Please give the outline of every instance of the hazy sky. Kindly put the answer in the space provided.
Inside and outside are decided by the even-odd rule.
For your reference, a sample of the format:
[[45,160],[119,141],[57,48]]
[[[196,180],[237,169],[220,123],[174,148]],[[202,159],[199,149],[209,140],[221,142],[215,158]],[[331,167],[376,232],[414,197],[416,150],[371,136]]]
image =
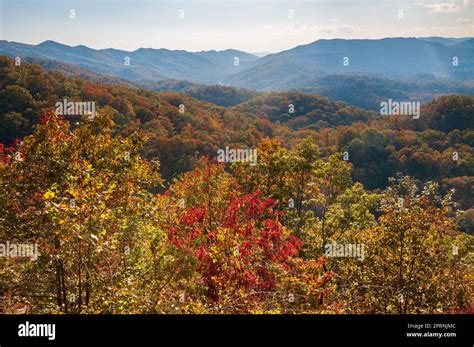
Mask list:
[[94,48],[114,48],[133,50],[142,47],[181,49],[193,51],[232,48],[253,52],[276,52],[323,38],[366,38],[432,36],[457,37],[474,36],[474,0],[406,0],[402,1],[372,0],[308,0],[304,1],[262,0],[196,0],[174,1],[150,0],[86,0],[80,1],[58,0],[0,0],[0,39],[35,44],[49,39],[71,45],[84,45]]

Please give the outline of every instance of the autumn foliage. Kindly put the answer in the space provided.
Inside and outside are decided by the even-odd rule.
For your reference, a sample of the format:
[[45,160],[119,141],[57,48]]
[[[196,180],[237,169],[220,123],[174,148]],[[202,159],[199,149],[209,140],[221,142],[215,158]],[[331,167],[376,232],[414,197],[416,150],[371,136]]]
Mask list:
[[[164,192],[156,194],[162,185],[158,162],[143,159],[139,153],[147,138],[138,132],[123,136],[112,133],[115,127],[110,114],[101,113],[91,120],[86,118],[74,125],[51,112],[42,116],[33,134],[0,152],[0,231],[1,240],[38,244],[39,254],[37,261],[21,258],[0,257],[0,310],[4,313],[26,312],[43,313],[421,313],[464,312],[470,309],[472,290],[469,268],[472,264],[472,237],[457,230],[454,207],[448,195],[440,195],[436,184],[429,184],[420,192],[414,180],[400,175],[382,194],[371,193],[350,178],[352,167],[337,154],[324,159],[312,141],[305,141],[292,150],[283,148],[278,141],[267,139],[259,143],[259,164],[237,163],[230,167],[216,163],[210,158],[201,158],[195,168],[172,181]],[[330,257],[324,251],[325,244],[333,241],[341,243],[364,243],[366,260]]]
[[[229,106],[225,108],[178,93],[156,93],[124,84],[99,84],[26,64],[16,67],[10,58],[0,57],[0,166],[0,252],[7,244],[37,245],[38,257],[0,256],[0,313],[403,313],[447,313],[472,311],[473,283],[472,231],[474,226],[472,190],[473,182],[473,97],[447,95],[422,106],[423,122],[401,117],[387,117],[315,95],[296,93],[252,93],[219,86],[192,90],[191,96]],[[94,118],[56,115],[50,106],[66,97],[70,100],[96,100],[99,112]],[[257,162],[216,163],[216,151],[225,146],[257,149]],[[346,254],[345,245],[357,245],[358,254]],[[328,244],[343,246],[329,253]]]

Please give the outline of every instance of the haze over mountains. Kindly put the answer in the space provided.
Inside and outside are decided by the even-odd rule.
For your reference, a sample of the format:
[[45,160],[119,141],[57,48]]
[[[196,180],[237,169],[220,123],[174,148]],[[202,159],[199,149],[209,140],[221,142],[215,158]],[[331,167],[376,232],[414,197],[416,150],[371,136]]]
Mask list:
[[[46,41],[38,45],[31,45],[5,41],[0,41],[0,54],[24,57],[38,57],[63,61],[94,72],[127,79],[134,81],[154,81],[169,78],[186,79],[202,83],[217,83],[228,76],[236,73],[246,67],[248,63],[257,60],[257,56],[244,52],[235,50],[191,52],[180,50],[141,48],[132,52],[109,48],[111,49],[96,50],[81,45],[72,47],[52,41]],[[235,57],[239,59],[238,64],[233,62]],[[128,59],[129,65],[125,65]]]
[[[412,38],[393,38],[377,40],[319,40],[310,44],[296,47],[290,50],[263,57],[253,66],[227,79],[228,84],[255,89],[272,89],[291,86],[308,76],[319,76],[331,73],[358,74],[375,74],[383,76],[410,78],[418,74],[430,74],[446,77],[453,77],[459,80],[470,79],[474,78],[474,39],[470,39],[451,46],[447,46],[440,43]],[[457,65],[453,65],[453,57],[457,57]]]
[[4,41],[0,41],[0,55],[31,57],[65,62],[96,73],[128,80],[152,90],[173,90],[184,91],[198,84],[221,84],[258,91],[298,91],[323,95],[335,100],[342,100],[361,107],[376,109],[380,99],[393,98],[414,99],[426,102],[442,94],[463,94],[474,95],[474,38],[455,38],[430,37],[426,38],[390,38],[375,40],[320,40],[281,52],[260,57],[256,55],[236,50],[190,52],[179,50],[141,48],[132,52],[114,49],[95,50],[81,45],[73,47],[52,41],[46,41],[38,45],[33,45]]

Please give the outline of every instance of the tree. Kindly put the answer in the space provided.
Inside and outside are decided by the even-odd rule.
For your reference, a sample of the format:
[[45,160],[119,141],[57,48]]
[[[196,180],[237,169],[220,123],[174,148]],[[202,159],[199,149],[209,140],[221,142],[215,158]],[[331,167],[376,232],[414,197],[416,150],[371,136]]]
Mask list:
[[382,208],[383,213],[377,225],[365,230],[362,234],[362,240],[366,247],[366,260],[348,271],[339,274],[352,280],[351,288],[347,288],[347,302],[351,305],[349,310],[373,313],[435,313],[470,310],[470,294],[473,288],[469,281],[469,267],[472,267],[472,254],[468,251],[472,244],[472,238],[456,230],[455,221],[452,215],[451,195],[442,196],[437,193],[437,184],[427,183],[420,193],[413,178],[400,176],[397,180],[391,179],[391,186],[383,193]]
[[[108,114],[97,115],[92,121],[86,119],[78,127],[71,129],[68,122],[51,113],[46,113],[34,133],[3,155],[0,170],[0,182],[3,194],[0,198],[0,207],[2,238],[20,243],[37,243],[40,254],[38,261],[25,264],[18,269],[22,276],[12,283],[2,281],[2,291],[13,297],[26,296],[28,292],[42,294],[30,299],[36,310],[48,312],[58,310],[66,312],[99,312],[115,311],[114,305],[120,306],[121,302],[113,302],[119,290],[114,284],[126,280],[130,270],[129,255],[139,251],[141,245],[139,241],[150,226],[146,216],[151,214],[153,197],[146,190],[161,183],[157,163],[144,161],[138,154],[144,140],[139,134],[125,138],[112,136],[113,122]],[[15,261],[1,259],[15,269]]]
[[[162,197],[173,207],[163,226],[169,233],[169,250],[173,257],[167,288],[163,288],[162,298],[157,300],[157,307],[168,307],[172,303],[184,311],[199,312],[247,312],[292,311],[318,309],[319,300],[325,293],[325,285],[330,279],[330,274],[324,275],[321,268],[322,262],[308,262],[298,257],[301,241],[280,223],[281,212],[275,210],[275,200],[263,197],[261,191],[245,194],[241,193],[236,181],[224,170],[223,165],[209,164],[184,175],[174,183],[167,194]],[[165,262],[165,257],[159,257],[158,261]],[[170,296],[176,299],[170,303]]]

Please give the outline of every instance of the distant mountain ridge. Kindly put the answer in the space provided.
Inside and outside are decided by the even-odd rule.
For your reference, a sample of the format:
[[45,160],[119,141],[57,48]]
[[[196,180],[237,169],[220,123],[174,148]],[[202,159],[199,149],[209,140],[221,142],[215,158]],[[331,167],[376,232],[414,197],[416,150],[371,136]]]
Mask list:
[[[346,40],[340,39],[320,40],[277,53],[269,54],[262,57],[236,50],[190,52],[179,50],[141,48],[131,52],[111,48],[98,50],[81,45],[73,47],[52,41],[46,41],[38,45],[33,45],[4,41],[0,41],[0,55],[31,57],[47,68],[55,69],[91,80],[105,82],[104,77],[91,75],[86,72],[132,82],[136,86],[158,91],[187,91],[194,96],[225,106],[230,106],[247,98],[251,93],[244,91],[219,89],[219,95],[213,95],[207,85],[220,85],[256,91],[295,91],[322,95],[335,100],[341,100],[359,107],[377,110],[381,101],[389,98],[427,102],[441,95],[453,94],[474,95],[474,38],[462,38],[426,37],[422,38],[391,38],[372,40]],[[83,70],[78,71],[61,65],[65,63],[71,64]],[[124,64],[127,57],[131,65]]]
[[[34,45],[5,41],[0,41],[0,54],[24,57],[36,57],[63,61],[94,72],[135,81],[153,82],[165,79],[185,79],[196,83],[213,84],[221,83],[245,88],[269,90],[304,76],[335,74],[376,74],[392,77],[409,77],[419,74],[433,74],[439,76],[452,77],[459,80],[474,79],[474,38],[458,38],[426,37],[428,38],[389,38],[373,40],[362,39],[352,40],[339,39],[319,40],[284,51],[266,55],[260,58],[256,55],[236,50],[190,52],[183,50],[140,48],[131,52],[112,48],[96,50],[82,45],[70,46],[50,40]],[[453,65],[453,60],[456,56],[459,65]]]
[[428,41],[437,42],[447,46],[450,46],[455,45],[464,41],[472,39],[473,38],[468,37],[460,38],[451,38],[439,37],[435,36],[433,37],[419,37],[419,39]]
[[451,46],[416,38],[389,38],[377,40],[345,40],[341,39],[327,40],[319,40],[309,44],[298,46],[292,49],[263,57],[254,65],[226,79],[226,83],[233,86],[265,90],[280,89],[288,84],[297,84],[298,80],[312,76],[319,76],[329,74],[376,74],[386,77],[412,77],[418,74],[433,74],[437,76],[451,77],[460,80],[474,80],[474,48],[471,43],[472,39],[463,41]]
[[112,48],[97,50],[81,45],[74,47],[48,40],[37,45],[32,45],[1,40],[0,45],[0,54],[12,56],[41,58],[52,59],[73,64],[81,68],[87,69],[93,72],[136,81],[153,81],[170,78],[185,79],[201,83],[216,83],[233,74],[237,73],[250,63],[257,60],[257,56],[244,52],[230,49],[222,51],[189,52],[182,50],[177,50],[141,48],[131,52]]

